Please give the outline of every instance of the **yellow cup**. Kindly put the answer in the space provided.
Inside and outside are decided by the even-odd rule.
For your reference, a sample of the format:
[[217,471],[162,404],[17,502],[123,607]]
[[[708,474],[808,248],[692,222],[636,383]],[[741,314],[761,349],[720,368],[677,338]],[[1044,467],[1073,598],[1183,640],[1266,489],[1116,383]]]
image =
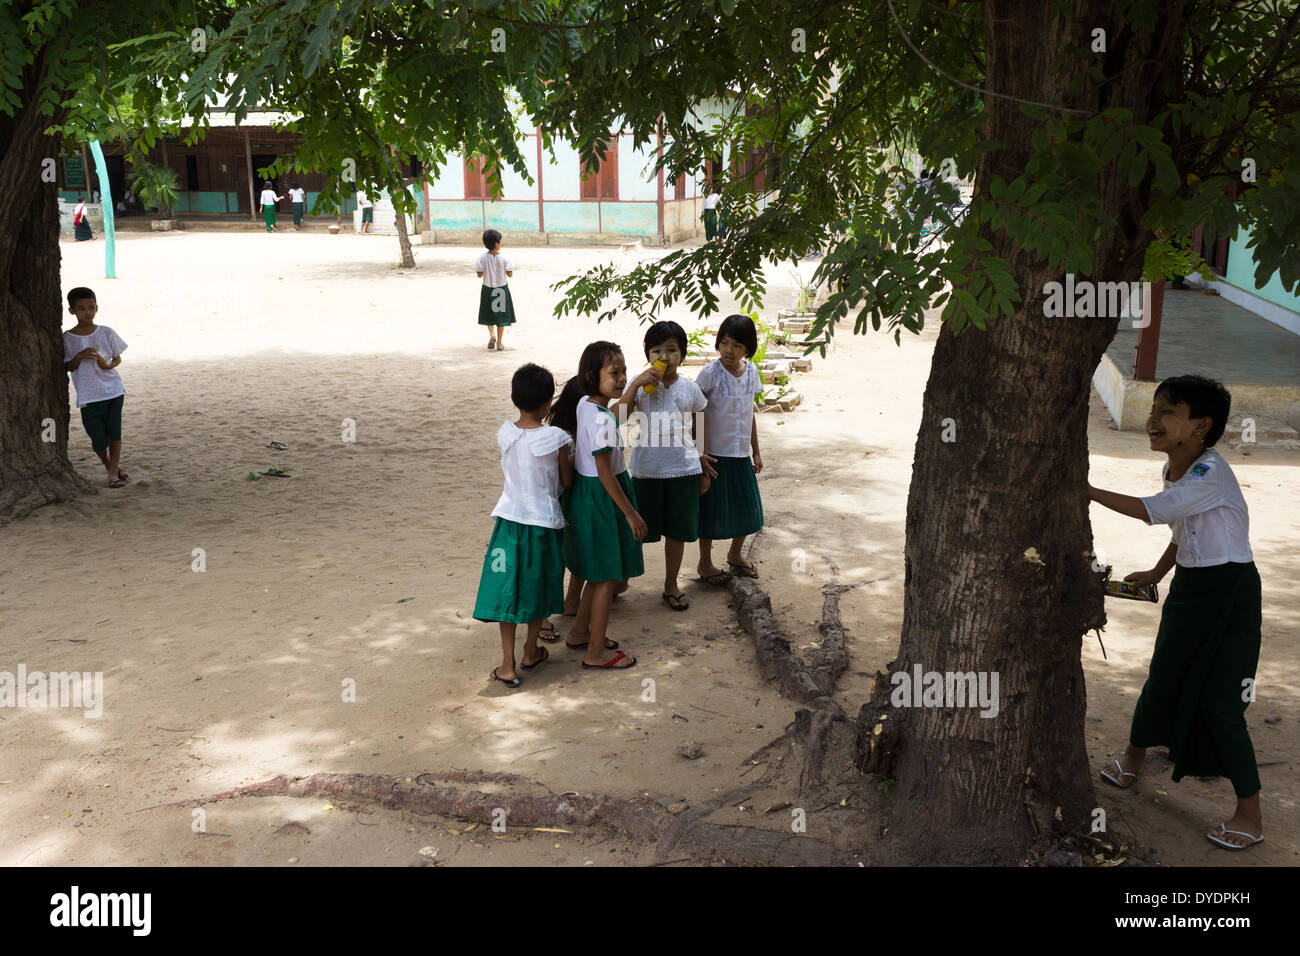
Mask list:
[[[667,363],[659,360],[652,363],[652,366],[658,370],[661,374],[667,370]],[[657,390],[657,386],[653,385],[648,385],[643,387],[645,392],[648,394],[652,394]]]

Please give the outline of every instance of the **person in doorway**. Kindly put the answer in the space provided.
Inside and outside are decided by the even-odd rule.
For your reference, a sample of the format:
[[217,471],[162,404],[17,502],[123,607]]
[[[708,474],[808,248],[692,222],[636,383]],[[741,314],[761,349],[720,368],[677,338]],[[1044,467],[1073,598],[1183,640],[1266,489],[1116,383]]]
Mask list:
[[276,231],[276,204],[285,197],[276,194],[269,180],[264,185],[259,202],[259,210],[263,215],[267,232]]

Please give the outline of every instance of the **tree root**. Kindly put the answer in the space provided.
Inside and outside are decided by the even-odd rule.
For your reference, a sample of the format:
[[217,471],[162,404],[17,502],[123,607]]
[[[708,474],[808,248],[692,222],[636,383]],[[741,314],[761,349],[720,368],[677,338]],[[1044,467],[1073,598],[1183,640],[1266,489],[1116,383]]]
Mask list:
[[[368,805],[490,824],[502,820],[510,826],[601,827],[618,834],[656,843],[656,860],[663,862],[674,849],[698,858],[741,864],[824,866],[841,862],[830,845],[794,832],[710,823],[700,819],[738,796],[754,791],[755,785],[726,794],[693,811],[677,816],[652,801],[570,793],[556,795],[535,783],[513,774],[479,771],[424,773],[408,778],[379,775],[321,773],[306,777],[278,777],[204,797],[159,805],[169,807],[195,807],[214,802],[248,796],[325,797],[339,803]],[[458,784],[496,784],[494,792],[460,787]]]

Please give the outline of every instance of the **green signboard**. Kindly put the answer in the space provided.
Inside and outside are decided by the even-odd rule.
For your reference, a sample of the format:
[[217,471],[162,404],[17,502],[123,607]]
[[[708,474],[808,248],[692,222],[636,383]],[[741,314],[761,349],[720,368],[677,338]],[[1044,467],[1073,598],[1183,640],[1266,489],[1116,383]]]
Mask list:
[[86,173],[83,161],[80,156],[70,156],[64,157],[65,171],[65,188],[70,190],[87,189]]

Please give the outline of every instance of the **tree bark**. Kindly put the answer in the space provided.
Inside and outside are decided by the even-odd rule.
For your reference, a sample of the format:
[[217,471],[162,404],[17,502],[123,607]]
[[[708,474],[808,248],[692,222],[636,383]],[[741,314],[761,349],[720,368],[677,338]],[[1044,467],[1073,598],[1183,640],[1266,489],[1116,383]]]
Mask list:
[[0,113],[0,248],[0,524],[43,504],[70,499],[92,487],[77,475],[67,456],[69,417],[68,378],[63,366],[62,321],[57,183],[42,181],[45,160],[58,161],[60,140],[43,132],[52,123],[62,123],[65,113],[59,108],[54,116],[39,116],[35,107],[46,72],[41,54],[25,73],[19,101],[24,104],[12,117]]
[[405,268],[414,268],[416,264],[414,258],[404,212],[395,208],[395,220],[401,256],[401,265]]
[[[1080,658],[1082,634],[1105,623],[1102,596],[1085,553],[1092,550],[1087,493],[1087,421],[1092,373],[1118,325],[1117,318],[1044,318],[1042,289],[1062,277],[1008,238],[985,227],[981,233],[1008,264],[1024,298],[1015,315],[956,335],[945,325],[939,333],[923,403],[906,515],[904,623],[894,674],[925,671],[998,674],[1000,710],[995,717],[982,718],[978,707],[890,706],[894,683],[880,679],[858,725],[863,753],[876,726],[895,744],[893,792],[907,809],[890,829],[922,861],[1010,863],[1020,859],[1031,844],[1056,828],[1083,828],[1096,804],[1084,741],[1085,687]],[[1086,0],[1068,21],[1027,0],[990,0],[986,5],[987,87],[1010,96],[1092,110],[1123,105],[1143,124],[1153,114],[1166,71],[1176,64],[1182,9],[1163,11],[1154,35],[1119,30],[1111,3]],[[1149,235],[1138,224],[1144,207],[1142,186],[1132,189],[1108,166],[1101,184],[1105,210],[1120,224],[1096,246],[1091,278],[1103,281],[1138,280]],[[1002,141],[1006,149],[984,155],[976,174],[976,194],[987,199],[990,174],[1015,179],[1030,156],[1032,129],[1015,102],[986,96],[983,139]],[[1067,90],[1074,74],[1099,66],[1111,80],[1082,101]],[[1103,58],[1081,61],[1094,27],[1106,28],[1109,51]],[[955,423],[956,441],[944,441],[946,418]]]

